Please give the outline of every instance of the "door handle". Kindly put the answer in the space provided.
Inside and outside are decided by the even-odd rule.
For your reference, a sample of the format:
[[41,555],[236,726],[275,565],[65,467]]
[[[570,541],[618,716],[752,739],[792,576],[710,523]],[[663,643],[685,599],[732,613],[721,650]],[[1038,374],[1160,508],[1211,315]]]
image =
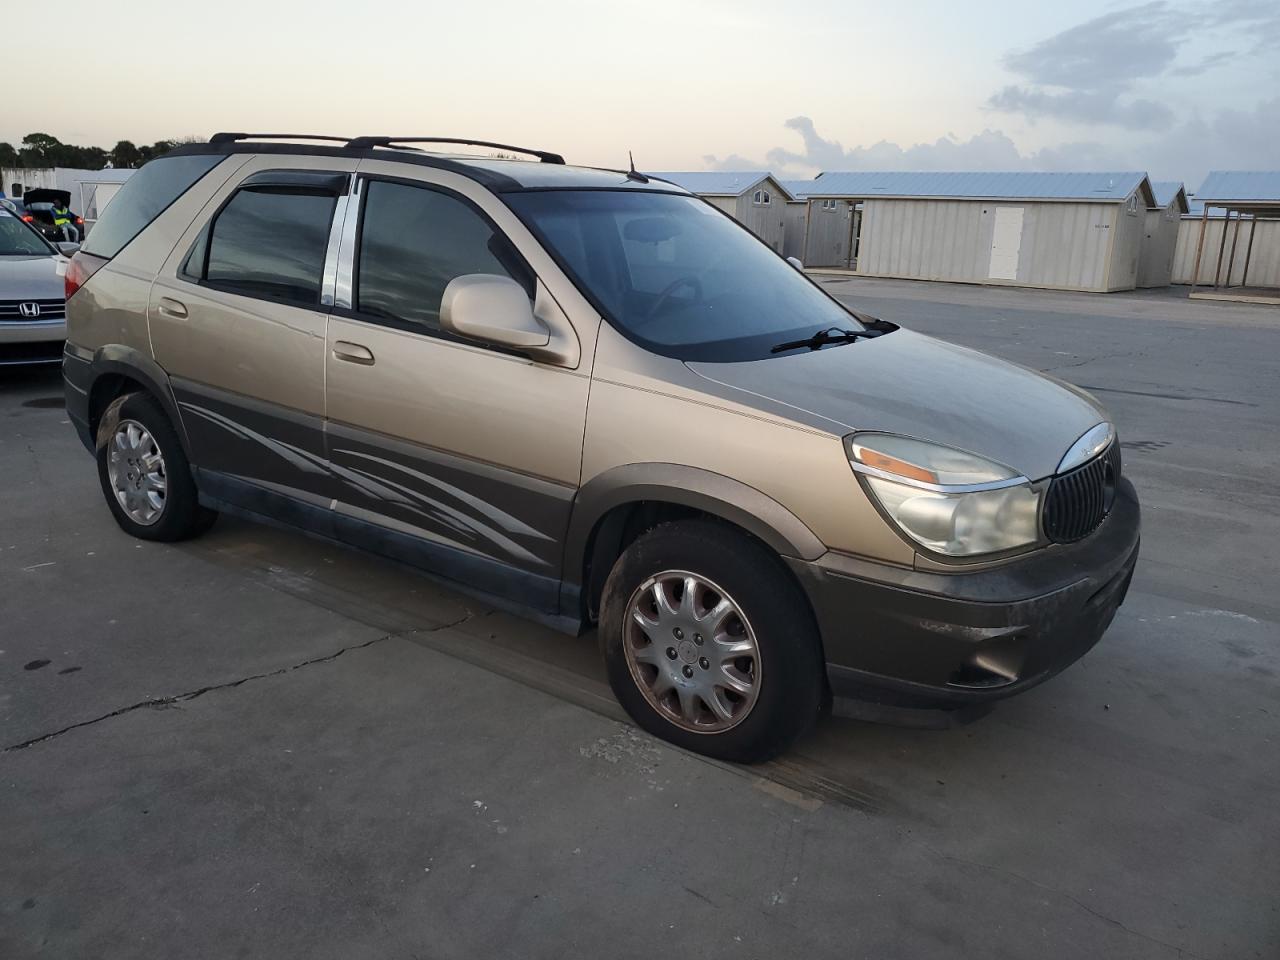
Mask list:
[[184,304],[174,299],[167,297],[160,297],[158,304],[158,310],[162,315],[178,319],[186,319],[188,316],[188,311]]
[[345,341],[335,341],[332,352],[335,359],[365,365],[372,365],[376,362],[374,356],[368,348],[361,345]]

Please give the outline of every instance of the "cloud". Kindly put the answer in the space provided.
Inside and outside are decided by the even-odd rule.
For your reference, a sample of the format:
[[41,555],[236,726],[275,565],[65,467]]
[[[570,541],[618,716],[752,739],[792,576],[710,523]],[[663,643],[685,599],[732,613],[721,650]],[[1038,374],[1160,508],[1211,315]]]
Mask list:
[[[785,127],[799,138],[799,146],[774,146],[762,160],[735,155],[703,157],[708,167],[717,169],[770,169],[784,177],[808,178],[823,170],[1148,170],[1156,179],[1183,179],[1194,189],[1210,169],[1274,169],[1280,156],[1280,96],[1247,106],[1198,111],[1194,99],[1183,98],[1176,107],[1146,94],[1169,83],[1169,78],[1198,76],[1239,58],[1254,57],[1253,68],[1260,76],[1266,66],[1275,67],[1274,51],[1280,44],[1280,2],[1272,0],[1215,0],[1177,3],[1155,0],[1096,17],[1005,57],[1005,65],[1021,79],[992,93],[986,102],[990,109],[1036,122],[1042,119],[1090,126],[1090,139],[1073,139],[1026,153],[1000,128],[987,129],[964,140],[951,134],[929,141],[906,145],[883,141],[849,147],[821,135],[811,117],[799,116],[786,120]],[[1184,48],[1194,42],[1194,58]]]
[[965,140],[949,134],[932,141],[904,146],[886,140],[846,149],[840,142],[822,137],[810,117],[798,116],[785,121],[785,127],[799,135],[802,146],[798,151],[779,146],[768,151],[763,161],[750,159],[735,153],[721,159],[711,154],[702,158],[709,168],[724,170],[769,169],[783,177],[808,178],[821,171],[882,170],[965,170],[1080,169],[1084,162],[1096,167],[1099,159],[1108,152],[1101,144],[1086,142],[1064,144],[1047,151],[1023,155],[1010,137],[1001,131],[988,129]]
[[1139,130],[1166,128],[1174,119],[1174,111],[1165,104],[1148,99],[1121,100],[1116,91],[1105,90],[1091,91],[1074,90],[1058,93],[1010,85],[989,97],[988,105],[997,111],[1024,114],[1033,122],[1038,119],[1047,118],[1083,123],[1105,122]]
[[[1101,15],[1044,39],[1027,49],[1008,53],[1002,63],[1020,82],[1006,86],[989,97],[987,107],[998,112],[1022,115],[1029,120],[1050,119],[1085,124],[1108,124],[1153,131],[1171,126],[1176,115],[1168,105],[1133,96],[1135,87],[1167,77],[1188,77],[1203,74],[1240,55],[1249,56],[1272,51],[1280,33],[1280,5],[1273,0],[1228,0],[1179,4],[1156,0]],[[1194,37],[1204,42],[1229,43],[1229,48],[1208,53],[1191,63],[1178,62],[1181,50]],[[1240,54],[1236,49],[1249,36],[1254,42]]]

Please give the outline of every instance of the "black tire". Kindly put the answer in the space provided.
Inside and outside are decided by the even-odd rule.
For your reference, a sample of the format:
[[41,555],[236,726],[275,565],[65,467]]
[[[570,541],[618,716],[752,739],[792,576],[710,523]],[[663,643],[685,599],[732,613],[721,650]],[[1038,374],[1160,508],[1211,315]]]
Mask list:
[[135,393],[127,396],[118,409],[118,418],[109,407],[108,414],[116,422],[131,420],[141,424],[150,434],[163,458],[165,483],[164,501],[158,517],[149,524],[140,523],[129,516],[118,500],[109,475],[109,453],[112,437],[96,451],[100,483],[106,500],[115,520],[124,531],[139,539],[168,542],[192,538],[206,532],[217,518],[217,513],[201,506],[190,466],[176,431],[161,405],[147,393]]
[[[611,687],[630,716],[646,731],[685,748],[724,760],[747,763],[765,761],[786,749],[813,725],[821,710],[825,688],[820,638],[808,602],[779,559],[767,547],[723,523],[707,520],[691,520],[663,524],[638,537],[616,562],[606,582],[602,598],[599,631]],[[651,704],[634,677],[625,651],[632,596],[651,577],[663,571],[687,571],[721,586],[752,626],[760,659],[759,687],[754,704],[737,724],[718,732],[699,732],[678,726]]]

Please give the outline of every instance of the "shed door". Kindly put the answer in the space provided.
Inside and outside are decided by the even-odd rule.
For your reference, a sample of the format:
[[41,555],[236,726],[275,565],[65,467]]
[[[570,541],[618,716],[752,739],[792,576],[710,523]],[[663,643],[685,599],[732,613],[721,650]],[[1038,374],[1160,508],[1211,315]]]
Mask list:
[[989,279],[1015,280],[1017,275],[1023,224],[1023,207],[996,207],[989,266]]

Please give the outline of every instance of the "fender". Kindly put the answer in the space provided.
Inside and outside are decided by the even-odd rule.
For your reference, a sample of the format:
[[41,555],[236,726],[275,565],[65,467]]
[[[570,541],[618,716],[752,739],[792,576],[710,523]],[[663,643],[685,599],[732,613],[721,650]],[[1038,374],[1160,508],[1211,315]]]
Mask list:
[[662,501],[698,509],[723,518],[750,532],[784,557],[813,560],[827,552],[827,548],[803,522],[780,503],[756,489],[724,475],[684,465],[667,463],[638,463],[619,466],[597,475],[580,488],[574,502],[566,537],[564,578],[569,584],[580,581],[592,533],[600,519],[616,506],[637,501]]
[[117,375],[125,376],[138,382],[157,398],[174,426],[189,462],[193,462],[186,430],[167,373],[151,357],[132,347],[118,344],[109,344],[95,350],[91,362],[90,395],[95,384],[104,376]]

